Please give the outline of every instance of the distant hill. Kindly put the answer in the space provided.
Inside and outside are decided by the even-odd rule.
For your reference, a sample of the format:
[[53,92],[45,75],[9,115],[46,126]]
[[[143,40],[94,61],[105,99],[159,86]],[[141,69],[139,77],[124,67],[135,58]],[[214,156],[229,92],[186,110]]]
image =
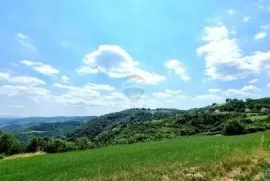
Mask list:
[[94,116],[75,116],[67,117],[63,116],[60,116],[56,117],[35,117],[17,118],[0,118],[0,128],[7,127],[5,126],[20,125],[33,125],[43,123],[52,123],[57,122],[74,121],[87,121],[92,119],[96,117]]
[[26,142],[30,140],[31,138],[36,137],[58,137],[65,136],[65,134],[74,130],[78,127],[84,122],[92,120],[96,116],[82,116],[84,117],[79,116],[67,117],[62,116],[60,117],[40,117],[18,118],[1,118],[0,121],[0,128],[5,132],[12,133],[18,140],[22,142]]

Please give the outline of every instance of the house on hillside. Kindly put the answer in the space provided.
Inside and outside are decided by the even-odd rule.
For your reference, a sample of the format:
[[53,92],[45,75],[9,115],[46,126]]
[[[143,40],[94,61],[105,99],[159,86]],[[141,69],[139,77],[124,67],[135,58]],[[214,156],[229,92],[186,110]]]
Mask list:
[[246,108],[245,111],[246,113],[250,113],[252,111],[248,108]]
[[270,113],[270,112],[269,108],[262,108],[261,111],[261,113]]

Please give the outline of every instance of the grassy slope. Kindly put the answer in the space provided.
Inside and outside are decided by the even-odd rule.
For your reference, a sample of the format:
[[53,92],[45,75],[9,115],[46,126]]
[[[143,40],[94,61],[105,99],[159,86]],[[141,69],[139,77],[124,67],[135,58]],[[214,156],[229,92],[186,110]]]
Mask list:
[[243,151],[248,154],[250,149],[257,147],[261,144],[262,136],[264,134],[264,144],[266,148],[270,148],[270,132],[265,132],[263,133],[259,133],[247,135],[226,137],[222,136],[202,136],[182,137],[177,139],[139,144],[113,146],[90,150],[66,153],[46,155],[39,156],[20,159],[4,160],[0,161],[0,180],[3,181],[9,180],[10,181],[47,180],[78,180],[84,178],[91,180],[92,177],[103,177],[107,175],[111,175],[114,172],[144,167],[154,168],[160,165],[164,165],[172,163],[184,163],[190,166],[197,166],[203,164],[209,164],[214,161],[219,160],[223,157],[232,154],[232,151],[237,150]]

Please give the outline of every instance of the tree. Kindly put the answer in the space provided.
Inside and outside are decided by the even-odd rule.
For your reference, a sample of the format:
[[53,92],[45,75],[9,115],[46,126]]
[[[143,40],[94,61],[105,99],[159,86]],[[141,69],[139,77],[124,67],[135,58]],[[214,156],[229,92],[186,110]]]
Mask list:
[[41,139],[39,138],[33,138],[27,146],[26,151],[29,152],[34,152],[41,151],[42,147],[41,149]]
[[2,153],[6,155],[10,155],[15,154],[20,152],[20,146],[18,141],[10,134],[2,134],[0,137],[0,154]]
[[223,131],[224,135],[238,135],[243,134],[245,133],[245,129],[244,127],[238,120],[234,119],[233,120],[229,120],[225,126]]
[[79,137],[81,138],[77,138],[75,141],[75,144],[77,148],[77,149],[81,150],[84,149],[91,148],[93,147],[93,143],[86,137]]

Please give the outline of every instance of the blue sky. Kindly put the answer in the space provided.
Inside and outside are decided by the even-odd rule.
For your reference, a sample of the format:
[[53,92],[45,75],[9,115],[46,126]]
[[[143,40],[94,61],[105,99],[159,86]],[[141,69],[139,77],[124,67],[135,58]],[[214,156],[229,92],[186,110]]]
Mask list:
[[183,1],[144,0],[86,1],[36,1],[32,0],[22,1],[11,0],[2,4],[0,8],[0,51],[1,55],[0,64],[0,116],[45,116],[68,115],[99,115],[134,107],[145,107],[154,108],[161,107],[185,109],[204,106],[216,102],[223,102],[227,97],[234,98],[256,98],[269,96],[270,84],[270,47],[269,43],[270,19],[270,3],[265,0],[236,0],[221,1],[211,0],[199,1],[195,0]]

